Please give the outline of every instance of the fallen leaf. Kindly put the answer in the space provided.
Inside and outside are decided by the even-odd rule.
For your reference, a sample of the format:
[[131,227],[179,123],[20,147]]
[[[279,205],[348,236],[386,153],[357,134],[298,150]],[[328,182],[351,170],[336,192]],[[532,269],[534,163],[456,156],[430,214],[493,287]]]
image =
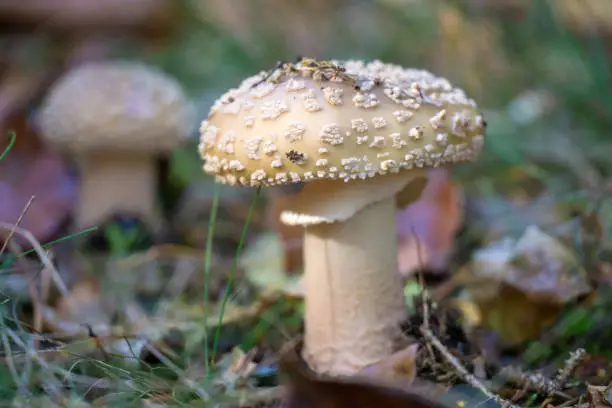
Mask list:
[[223,385],[225,389],[229,389],[233,390],[242,386],[248,385],[251,374],[253,374],[257,366],[258,365],[252,361],[255,355],[256,349],[252,349],[246,353],[238,347],[234,347],[230,353],[222,358],[216,365],[216,366],[224,368],[218,381]]
[[448,258],[453,248],[454,237],[461,224],[463,215],[463,197],[461,187],[452,180],[449,171],[441,168],[428,170],[428,182],[421,196],[418,200],[407,207],[398,211],[397,220],[399,243],[398,261],[400,273],[405,276],[420,267],[427,267],[435,271],[441,271],[445,269]]
[[397,408],[427,408],[444,407],[445,405],[435,400],[407,390],[392,386],[382,381],[365,377],[333,378],[319,377],[309,370],[293,349],[283,354],[280,361],[280,370],[286,389],[282,408],[370,408],[374,407]]
[[45,308],[43,314],[47,328],[58,334],[80,338],[87,338],[91,334],[89,329],[91,328],[91,332],[97,335],[108,334],[110,331],[111,317],[114,311],[114,305],[103,297],[98,282],[93,279],[85,279],[75,284],[72,288],[68,296],[60,298],[54,308],[49,307]]
[[416,362],[417,353],[420,345],[415,343],[397,352],[380,362],[371,366],[365,368],[362,372],[366,376],[400,384],[403,387],[409,387],[415,380],[417,371]]
[[605,386],[609,384],[612,379],[612,362],[604,355],[587,355],[574,371],[574,378],[583,383],[587,383],[593,386]]
[[596,408],[606,408],[612,406],[612,396],[608,387],[604,386],[596,386],[587,384],[587,398],[589,402],[589,407]]
[[[504,345],[515,346],[529,339],[537,338],[541,332],[555,322],[566,304],[580,296],[588,294],[592,289],[587,280],[586,272],[573,252],[555,238],[542,232],[538,227],[532,226],[526,229],[522,237],[518,240],[504,239],[479,250],[473,255],[473,260],[465,272],[471,279],[464,279],[465,289],[461,301],[463,310],[472,310],[463,317],[475,316],[483,320],[472,324],[487,327],[495,331]],[[470,304],[474,304],[479,312],[474,311]]]
[[[21,148],[15,147],[9,151],[0,164],[0,222],[16,223],[31,198],[35,197],[21,221],[19,226],[29,231],[40,241],[49,240],[72,213],[77,193],[77,183],[63,159],[57,154],[42,147],[34,148]],[[19,243],[29,246],[23,239]],[[4,144],[1,144],[0,150],[4,151]]]

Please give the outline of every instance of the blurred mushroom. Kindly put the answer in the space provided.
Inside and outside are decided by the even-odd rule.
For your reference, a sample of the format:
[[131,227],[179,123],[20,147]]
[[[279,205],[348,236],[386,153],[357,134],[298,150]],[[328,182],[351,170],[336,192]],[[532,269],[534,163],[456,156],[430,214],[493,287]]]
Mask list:
[[[304,252],[305,270],[305,334],[304,357],[316,372],[334,375],[351,375],[391,355],[401,344],[400,322],[407,317],[401,280],[397,270],[396,194],[403,205],[418,199],[426,180],[426,168],[473,160],[483,146],[485,123],[474,102],[445,80],[423,70],[408,70],[379,62],[369,63],[351,62],[344,68],[332,62],[303,59],[296,63],[250,77],[221,97],[213,106],[207,119],[201,125],[200,155],[205,160],[204,171],[215,176],[220,183],[256,187],[306,182],[281,215],[281,222],[305,226]],[[400,69],[410,87],[400,88],[391,73]]]
[[114,213],[120,212],[138,215],[148,223],[154,224],[158,219],[156,204],[156,155],[168,152],[188,137],[192,126],[193,108],[177,82],[157,69],[134,62],[116,61],[83,64],[70,70],[52,86],[42,105],[39,120],[42,135],[47,142],[75,155],[81,170],[81,194],[76,216],[76,228],[90,227]]

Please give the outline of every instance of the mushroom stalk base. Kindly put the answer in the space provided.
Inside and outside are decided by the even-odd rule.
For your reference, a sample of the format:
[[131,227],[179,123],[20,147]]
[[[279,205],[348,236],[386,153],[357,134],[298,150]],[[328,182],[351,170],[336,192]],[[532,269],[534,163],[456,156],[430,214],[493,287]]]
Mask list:
[[91,227],[105,220],[105,218],[117,212],[138,216],[145,222],[151,225],[156,215],[156,194],[157,174],[155,168],[155,158],[149,155],[114,153],[94,154],[83,157],[80,163],[81,179],[80,201],[75,220],[76,227],[81,229]]
[[305,267],[304,281],[305,293],[305,336],[303,356],[313,370],[321,374],[341,376],[355,374],[367,366],[378,362],[395,352],[400,344],[401,336],[400,323],[407,315],[401,278],[397,269],[396,209],[394,196],[366,207],[345,222],[310,226],[306,228],[304,245]]

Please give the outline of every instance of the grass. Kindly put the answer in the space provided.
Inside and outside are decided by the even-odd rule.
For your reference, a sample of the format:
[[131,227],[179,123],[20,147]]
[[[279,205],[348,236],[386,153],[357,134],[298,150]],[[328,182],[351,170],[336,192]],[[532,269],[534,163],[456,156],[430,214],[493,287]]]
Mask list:
[[[210,215],[206,246],[206,252],[204,272],[204,290],[203,294],[204,308],[203,319],[206,323],[208,319],[209,290],[210,292],[209,285],[211,269],[212,254],[212,250],[214,233],[214,229],[218,206],[220,189],[218,185],[215,185]],[[209,360],[210,362],[208,347],[206,347],[204,351],[205,366],[207,378],[210,374]],[[216,333],[214,338],[218,339],[218,335]],[[220,313],[220,319],[223,317]]]
[[[224,292],[220,310],[218,323],[214,338],[211,358],[214,362],[219,341],[220,328],[222,323],[225,309],[230,296],[231,286],[235,277],[239,259],[245,242],[246,235],[257,200],[262,189],[258,188],[255,196],[249,209],[249,211],[238,245],[236,252],[236,256],[234,257],[233,266],[230,273],[228,283]],[[205,303],[205,309],[207,306]]]

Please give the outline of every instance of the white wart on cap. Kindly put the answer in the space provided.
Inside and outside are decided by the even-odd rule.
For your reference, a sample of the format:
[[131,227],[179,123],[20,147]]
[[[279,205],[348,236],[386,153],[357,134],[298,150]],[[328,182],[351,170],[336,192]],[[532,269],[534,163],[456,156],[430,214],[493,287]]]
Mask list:
[[350,60],[344,69],[331,63],[304,61],[276,70],[271,74],[262,72],[243,81],[238,88],[229,90],[213,106],[207,119],[201,125],[200,155],[205,160],[204,171],[224,183],[248,186],[270,186],[313,180],[364,179],[383,174],[473,160],[483,147],[485,123],[475,104],[462,90],[452,87],[448,81],[423,70],[409,70],[376,61],[369,64]]

